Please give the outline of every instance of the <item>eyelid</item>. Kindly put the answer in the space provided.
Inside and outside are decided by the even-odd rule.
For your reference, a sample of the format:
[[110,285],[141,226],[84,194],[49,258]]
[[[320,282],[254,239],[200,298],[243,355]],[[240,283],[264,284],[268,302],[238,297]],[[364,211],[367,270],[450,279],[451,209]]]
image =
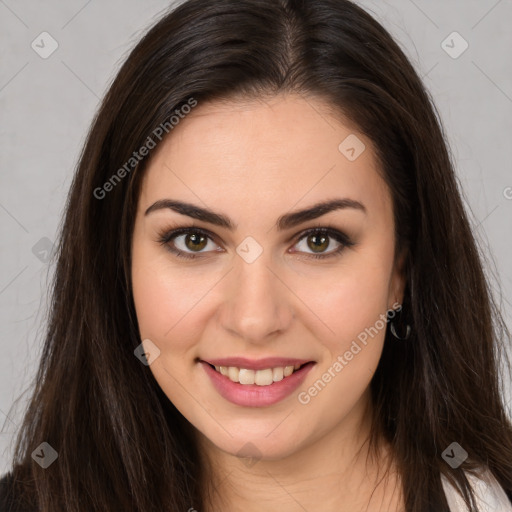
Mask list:
[[[341,244],[338,248],[324,253],[304,253],[300,251],[295,251],[294,254],[302,255],[307,259],[312,258],[321,259],[325,259],[336,256],[346,248],[356,244],[351,241],[350,237],[340,230],[327,223],[311,227],[303,230],[288,239],[286,243],[296,240],[293,245],[295,245],[310,234],[324,234]],[[192,252],[186,252],[170,246],[169,242],[173,239],[181,235],[192,233],[198,233],[208,238],[218,245],[217,236],[207,229],[192,225],[161,230],[158,234],[158,242],[175,255],[184,259],[192,260],[207,257],[206,255],[210,253],[220,251]]]

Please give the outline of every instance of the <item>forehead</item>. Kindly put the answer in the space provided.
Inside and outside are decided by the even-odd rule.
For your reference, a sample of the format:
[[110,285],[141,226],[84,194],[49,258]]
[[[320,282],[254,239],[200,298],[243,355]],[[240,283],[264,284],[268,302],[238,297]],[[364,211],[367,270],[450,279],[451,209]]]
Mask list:
[[327,198],[348,197],[362,202],[375,211],[376,216],[390,211],[390,194],[381,176],[372,143],[352,124],[333,112],[329,105],[320,99],[287,94],[266,100],[208,102],[197,106],[179,122],[155,150],[145,175],[141,195],[143,205],[167,197],[177,198],[218,206],[242,216],[246,212],[266,212],[280,214],[284,209],[309,205]]

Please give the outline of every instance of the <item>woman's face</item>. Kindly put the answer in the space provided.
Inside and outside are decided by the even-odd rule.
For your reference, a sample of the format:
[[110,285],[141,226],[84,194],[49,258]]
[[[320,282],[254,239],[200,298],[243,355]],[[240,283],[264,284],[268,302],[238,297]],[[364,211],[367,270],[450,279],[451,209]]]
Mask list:
[[[385,313],[401,301],[403,281],[394,263],[394,228],[391,195],[379,173],[372,145],[366,137],[327,112],[327,105],[318,99],[287,95],[264,102],[199,104],[155,150],[142,185],[133,237],[133,291],[141,338],[152,362],[149,367],[162,390],[178,409],[213,445],[228,453],[273,459],[284,457],[309,446],[322,437],[358,428],[369,400],[369,385],[382,352],[385,330]],[[172,236],[171,230],[188,229]]]

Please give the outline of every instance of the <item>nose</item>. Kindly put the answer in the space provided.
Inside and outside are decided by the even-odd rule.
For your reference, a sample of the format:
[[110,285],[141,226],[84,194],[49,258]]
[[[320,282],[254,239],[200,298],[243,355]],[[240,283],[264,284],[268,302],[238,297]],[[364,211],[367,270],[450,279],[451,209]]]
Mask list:
[[263,344],[283,333],[288,329],[294,316],[290,295],[292,294],[277,271],[271,268],[264,252],[255,262],[247,263],[241,257],[236,261],[234,271],[230,273],[230,282],[227,297],[222,306],[222,326],[233,336],[252,344]]

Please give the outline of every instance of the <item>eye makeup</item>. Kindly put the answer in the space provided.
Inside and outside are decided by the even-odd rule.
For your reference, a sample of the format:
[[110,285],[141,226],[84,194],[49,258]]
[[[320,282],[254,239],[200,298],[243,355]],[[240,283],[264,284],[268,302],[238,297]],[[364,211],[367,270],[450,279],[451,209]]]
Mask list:
[[[183,226],[177,228],[161,230],[158,234],[157,242],[174,255],[179,258],[190,260],[207,257],[206,255],[212,252],[219,252],[218,250],[198,251],[185,251],[176,247],[176,240],[183,236],[184,241],[188,237],[196,238],[207,241],[207,246],[210,241],[215,244],[216,236],[208,230],[194,226]],[[294,245],[309,237],[320,237],[324,240],[329,241],[327,247],[331,246],[331,239],[338,243],[337,247],[329,252],[319,253],[299,251],[293,250],[294,254],[302,254],[305,258],[324,259],[333,258],[341,255],[346,247],[350,247],[356,245],[351,240],[348,235],[332,227],[321,227],[319,226],[302,231],[294,237],[295,241]]]

